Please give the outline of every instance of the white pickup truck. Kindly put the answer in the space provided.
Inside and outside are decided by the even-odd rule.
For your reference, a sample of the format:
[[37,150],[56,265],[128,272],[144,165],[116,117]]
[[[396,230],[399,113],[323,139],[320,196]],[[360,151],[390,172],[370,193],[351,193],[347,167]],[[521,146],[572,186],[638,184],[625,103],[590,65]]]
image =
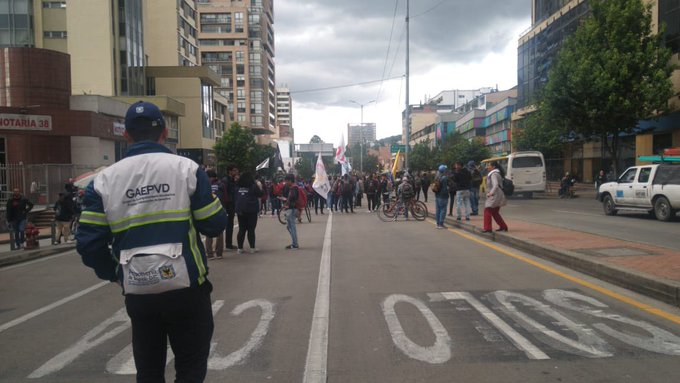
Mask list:
[[614,215],[620,210],[627,210],[644,212],[655,215],[658,220],[665,221],[672,220],[680,209],[680,165],[656,164],[630,167],[614,182],[609,182],[599,186],[600,200],[603,204],[604,214],[609,215]]

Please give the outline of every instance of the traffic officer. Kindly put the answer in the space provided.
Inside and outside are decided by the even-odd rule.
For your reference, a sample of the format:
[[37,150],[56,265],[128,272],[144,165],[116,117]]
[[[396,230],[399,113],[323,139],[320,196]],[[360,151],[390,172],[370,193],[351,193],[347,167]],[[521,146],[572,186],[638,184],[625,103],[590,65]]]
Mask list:
[[92,267],[99,278],[119,283],[123,289],[127,312],[131,319],[133,353],[137,371],[137,382],[164,382],[168,338],[175,356],[176,382],[201,382],[205,379],[211,339],[214,328],[210,296],[213,287],[207,278],[208,270],[205,250],[197,233],[215,237],[225,229],[227,218],[219,199],[212,195],[208,176],[194,161],[174,154],[163,145],[168,133],[162,114],[155,104],[140,101],[129,108],[125,118],[125,137],[131,145],[124,159],[100,172],[86,189],[84,206],[77,235],[77,249],[85,266]]

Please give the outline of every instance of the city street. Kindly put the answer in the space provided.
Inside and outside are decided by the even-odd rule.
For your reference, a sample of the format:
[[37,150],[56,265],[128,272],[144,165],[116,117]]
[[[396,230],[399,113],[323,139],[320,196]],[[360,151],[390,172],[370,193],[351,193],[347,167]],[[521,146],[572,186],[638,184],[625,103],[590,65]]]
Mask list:
[[[680,310],[456,229],[436,230],[431,220],[383,223],[362,208],[358,213],[312,216],[314,222],[298,225],[301,250],[290,252],[283,250],[291,238],[278,220],[265,217],[258,222],[258,254],[227,254],[223,260],[210,261],[215,329],[207,382],[673,382],[680,381]],[[0,269],[0,382],[132,382],[134,371],[130,342],[131,332],[119,287],[98,280],[73,251]],[[561,224],[593,233],[606,222],[622,222],[641,231],[639,239],[678,249],[670,234],[679,223],[661,223],[642,217],[597,217],[599,205],[577,200],[513,199],[503,213],[516,219],[551,220],[551,210],[565,211]],[[175,376],[170,353],[167,378],[170,382]],[[652,232],[663,238],[663,244],[649,238]],[[593,222],[587,228],[579,220]]]
[[680,249],[680,238],[678,234],[680,227],[680,218],[670,222],[662,222],[653,217],[646,214],[637,212],[621,211],[615,216],[606,216],[603,212],[602,203],[595,200],[594,193],[583,193],[574,199],[565,199],[547,198],[538,196],[532,199],[514,198],[509,199],[508,206],[503,209],[503,215],[509,217],[531,222],[566,228],[599,235],[631,241],[661,246],[676,250]]

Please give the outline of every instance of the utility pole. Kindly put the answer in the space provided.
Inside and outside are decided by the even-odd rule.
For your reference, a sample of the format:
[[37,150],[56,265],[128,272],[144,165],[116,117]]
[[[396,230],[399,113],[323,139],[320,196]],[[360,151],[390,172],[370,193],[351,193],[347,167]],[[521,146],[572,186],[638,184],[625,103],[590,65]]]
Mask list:
[[363,176],[363,130],[364,126],[363,119],[363,110],[364,106],[368,105],[376,101],[372,100],[367,102],[363,104],[357,102],[353,100],[349,100],[349,102],[359,105],[361,110],[360,135],[360,171]]
[[405,170],[408,169],[409,163],[409,153],[410,131],[410,122],[409,87],[409,80],[410,64],[409,60],[410,38],[409,36],[410,32],[409,28],[410,10],[410,0],[406,0],[406,70],[405,101],[406,106],[405,113],[405,128],[406,132],[405,137],[406,140],[405,145],[405,151],[404,155],[405,161]]

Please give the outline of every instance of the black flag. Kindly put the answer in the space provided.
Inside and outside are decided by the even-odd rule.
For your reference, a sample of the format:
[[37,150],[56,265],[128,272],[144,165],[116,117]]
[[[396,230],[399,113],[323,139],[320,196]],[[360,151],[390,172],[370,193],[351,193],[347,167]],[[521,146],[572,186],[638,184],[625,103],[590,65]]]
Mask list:
[[279,146],[277,143],[276,153],[274,157],[274,161],[273,166],[274,170],[282,169],[285,172],[284,166]]

